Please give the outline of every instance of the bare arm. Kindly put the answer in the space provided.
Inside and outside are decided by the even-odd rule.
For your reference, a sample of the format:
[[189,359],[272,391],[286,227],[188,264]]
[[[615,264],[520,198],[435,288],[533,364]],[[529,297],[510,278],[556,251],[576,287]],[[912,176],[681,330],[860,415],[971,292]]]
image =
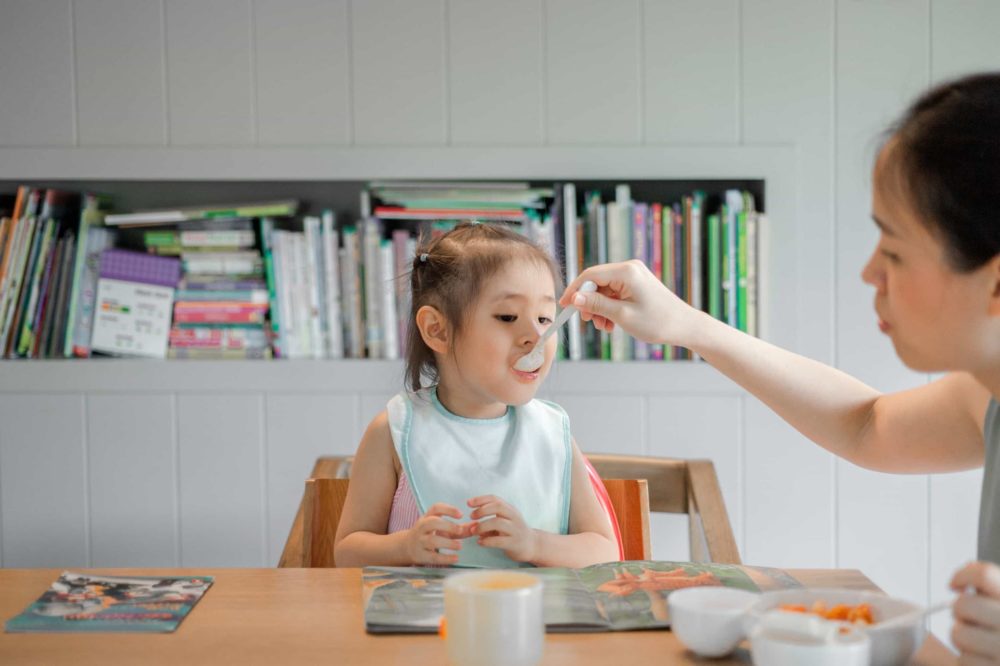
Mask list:
[[532,563],[538,566],[558,566],[575,568],[618,559],[618,548],[609,519],[598,500],[588,476],[582,454],[574,441],[572,445],[571,495],[570,502],[569,535],[561,535],[537,531],[537,551]]
[[[567,289],[561,300],[563,306],[580,296],[582,317],[605,331],[617,325],[639,339],[688,347],[774,410],[782,418],[820,446],[860,466],[879,471],[913,473],[952,471],[981,466],[984,458],[983,423],[990,392],[969,375],[956,372],[930,384],[907,391],[885,395],[837,369],[780,348],[743,333],[686,304],[663,285],[640,261],[592,267],[583,272]],[[599,284],[599,293],[576,294],[579,285],[589,278]]]

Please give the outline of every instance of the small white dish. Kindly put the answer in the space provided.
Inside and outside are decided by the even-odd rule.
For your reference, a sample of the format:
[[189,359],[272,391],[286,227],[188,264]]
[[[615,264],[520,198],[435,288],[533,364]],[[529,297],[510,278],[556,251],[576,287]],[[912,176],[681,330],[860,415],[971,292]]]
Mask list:
[[721,657],[731,653],[744,638],[744,619],[748,609],[757,602],[759,595],[745,590],[715,586],[686,588],[674,591],[667,598],[672,631],[685,646],[697,655],[705,657]]
[[752,660],[755,666],[799,666],[805,664],[812,666],[869,666],[871,643],[869,635],[861,628],[848,623],[826,620],[816,615],[770,610],[762,615],[749,635]]
[[871,666],[895,666],[906,663],[923,642],[925,635],[923,616],[916,612],[909,622],[888,624],[883,629],[879,624],[922,608],[917,604],[875,592],[829,588],[802,588],[767,592],[763,593],[746,615],[746,634],[750,636],[763,614],[784,604],[799,605],[811,608],[816,601],[821,601],[828,607],[840,604],[855,606],[865,602],[872,607],[874,624],[870,626],[858,626],[869,636],[871,644],[870,655]]

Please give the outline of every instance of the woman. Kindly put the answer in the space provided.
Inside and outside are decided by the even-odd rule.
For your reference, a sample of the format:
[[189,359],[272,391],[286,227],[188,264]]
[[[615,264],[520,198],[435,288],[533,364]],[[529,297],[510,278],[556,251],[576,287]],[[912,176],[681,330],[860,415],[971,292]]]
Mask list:
[[[1000,664],[1000,364],[1000,73],[989,73],[949,82],[923,94],[889,132],[873,170],[873,218],[882,235],[861,276],[874,289],[879,328],[890,337],[898,355],[908,367],[923,372],[948,372],[943,378],[912,390],[884,395],[838,370],[750,337],[685,304],[637,261],[593,267],[583,272],[566,290],[560,303],[577,305],[583,318],[606,332],[618,326],[640,340],[687,347],[763,401],[800,432],[833,453],[870,470],[907,473],[951,472],[985,465],[977,559],[956,573],[950,585],[963,593],[955,605],[952,638],[965,664]],[[599,284],[598,293],[576,293],[585,279]]]

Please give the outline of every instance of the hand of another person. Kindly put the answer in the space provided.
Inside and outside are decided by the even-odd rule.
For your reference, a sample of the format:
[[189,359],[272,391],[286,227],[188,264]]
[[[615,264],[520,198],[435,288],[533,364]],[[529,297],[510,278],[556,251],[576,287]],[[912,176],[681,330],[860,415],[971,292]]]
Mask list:
[[460,519],[463,515],[457,508],[443,503],[436,503],[409,529],[405,545],[407,555],[412,565],[450,565],[458,562],[458,554],[438,552],[442,549],[457,551],[461,549],[460,539],[470,536],[471,525],[461,525],[445,519],[445,517]]
[[[611,331],[616,324],[635,338],[654,344],[664,343],[683,346],[693,337],[698,312],[668,289],[641,261],[632,260],[626,262],[600,265],[586,269],[568,286],[560,300],[562,306],[573,305],[577,307],[584,321],[592,321],[598,330]],[[585,280],[591,280],[599,287],[596,293],[576,293]]]
[[518,562],[530,562],[535,558],[536,544],[535,530],[527,525],[519,511],[504,500],[492,494],[469,499],[468,505],[474,509],[469,517],[480,522],[473,524],[472,535],[478,535],[478,542],[481,546],[500,549],[512,560]]
[[1000,664],[1000,565],[981,561],[968,564],[956,573],[951,582],[951,588],[961,593],[953,608],[955,622],[951,634],[952,642],[960,652],[959,665],[991,665]]

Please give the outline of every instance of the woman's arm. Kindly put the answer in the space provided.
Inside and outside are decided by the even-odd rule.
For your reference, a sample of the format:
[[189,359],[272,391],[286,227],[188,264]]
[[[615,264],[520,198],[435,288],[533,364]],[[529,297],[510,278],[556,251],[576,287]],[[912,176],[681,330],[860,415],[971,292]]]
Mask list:
[[[984,464],[983,422],[990,393],[970,375],[956,372],[927,385],[897,393],[885,395],[837,369],[780,348],[739,331],[688,305],[667,289],[640,261],[587,268],[567,289],[561,301],[564,305],[577,299],[583,317],[606,331],[616,324],[639,339],[688,347],[752,394],[807,437],[837,455],[866,468],[889,472],[918,473],[967,469]],[[575,293],[580,283],[590,278],[600,286],[597,294]]]
[[618,560],[618,548],[608,516],[598,501],[589,477],[582,454],[574,440],[572,444],[571,495],[570,502],[569,535],[559,535],[536,530],[536,553],[531,562],[537,566],[557,566],[577,568],[601,562]]

